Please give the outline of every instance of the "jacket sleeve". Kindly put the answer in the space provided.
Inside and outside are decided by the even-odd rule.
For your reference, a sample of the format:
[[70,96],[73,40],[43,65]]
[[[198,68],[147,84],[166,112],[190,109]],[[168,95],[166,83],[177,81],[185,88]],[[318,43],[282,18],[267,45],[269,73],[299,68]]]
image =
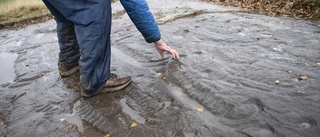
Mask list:
[[141,33],[146,41],[149,43],[157,41],[161,39],[161,36],[160,31],[152,14],[150,11],[148,6],[146,0],[120,0],[120,1],[130,18],[137,28]]

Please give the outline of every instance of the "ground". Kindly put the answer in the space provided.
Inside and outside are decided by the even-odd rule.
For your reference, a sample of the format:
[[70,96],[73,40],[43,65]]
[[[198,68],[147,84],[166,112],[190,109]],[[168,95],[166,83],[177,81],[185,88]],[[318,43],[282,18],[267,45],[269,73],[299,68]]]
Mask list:
[[0,136],[16,137],[25,136],[86,136],[94,137],[109,136],[113,137],[134,136],[170,136],[201,137],[221,136],[226,137],[270,137],[289,136],[317,137],[320,133],[320,26],[311,22],[281,17],[273,17],[248,13],[240,9],[213,5],[206,3],[178,0],[174,1],[156,0],[149,0],[149,6],[159,24],[164,41],[179,52],[182,58],[178,61],[172,60],[168,54],[162,60],[151,43],[146,43],[123,10],[119,2],[113,4],[114,19],[112,27],[112,72],[132,75],[133,82],[125,89],[117,92],[104,94],[90,98],[84,98],[80,96],[77,85],[79,73],[67,78],[61,78],[58,74],[57,66],[58,46],[54,20],[32,25],[18,30],[1,30],[0,51],[2,66],[0,93]]

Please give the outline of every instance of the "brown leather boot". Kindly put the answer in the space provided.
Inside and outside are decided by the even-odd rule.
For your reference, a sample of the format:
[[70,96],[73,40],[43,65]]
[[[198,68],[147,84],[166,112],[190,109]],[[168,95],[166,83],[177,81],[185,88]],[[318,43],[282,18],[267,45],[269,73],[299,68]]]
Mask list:
[[87,97],[91,97],[91,96],[103,93],[106,93],[120,90],[124,88],[130,84],[131,80],[131,76],[124,76],[120,77],[115,74],[111,73],[109,78],[106,82],[103,89],[100,91],[96,92],[92,94],[89,94],[84,91],[80,89],[80,92],[82,96]]
[[78,70],[79,72],[79,66],[76,66],[68,70],[59,69],[59,74],[63,77],[67,77],[77,72]]

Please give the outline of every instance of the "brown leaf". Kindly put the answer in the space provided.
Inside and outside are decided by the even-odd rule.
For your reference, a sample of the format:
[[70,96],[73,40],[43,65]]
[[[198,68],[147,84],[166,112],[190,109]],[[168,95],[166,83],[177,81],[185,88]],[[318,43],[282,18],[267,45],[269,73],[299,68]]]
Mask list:
[[309,78],[305,75],[303,75],[299,77],[298,80],[307,80]]
[[133,122],[130,127],[132,128],[137,126],[137,123]]
[[111,137],[110,134],[107,134],[103,137]]
[[167,79],[164,75],[162,78],[163,80],[167,80]]
[[197,110],[195,111],[202,112],[204,111],[204,108],[200,107],[195,109]]
[[73,124],[71,128],[71,131],[75,131],[79,128],[77,126]]
[[71,89],[78,89],[78,86],[73,84],[72,85],[68,85],[67,89],[68,88]]

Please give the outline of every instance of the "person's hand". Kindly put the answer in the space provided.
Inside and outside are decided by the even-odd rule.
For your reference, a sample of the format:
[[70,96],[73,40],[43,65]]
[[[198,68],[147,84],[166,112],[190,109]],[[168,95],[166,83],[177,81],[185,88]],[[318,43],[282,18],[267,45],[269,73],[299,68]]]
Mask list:
[[161,40],[159,40],[155,42],[154,42],[156,49],[159,53],[162,58],[164,57],[164,52],[167,52],[171,54],[174,59],[178,59],[179,61],[179,55],[177,51],[171,48],[165,43],[160,39]]

